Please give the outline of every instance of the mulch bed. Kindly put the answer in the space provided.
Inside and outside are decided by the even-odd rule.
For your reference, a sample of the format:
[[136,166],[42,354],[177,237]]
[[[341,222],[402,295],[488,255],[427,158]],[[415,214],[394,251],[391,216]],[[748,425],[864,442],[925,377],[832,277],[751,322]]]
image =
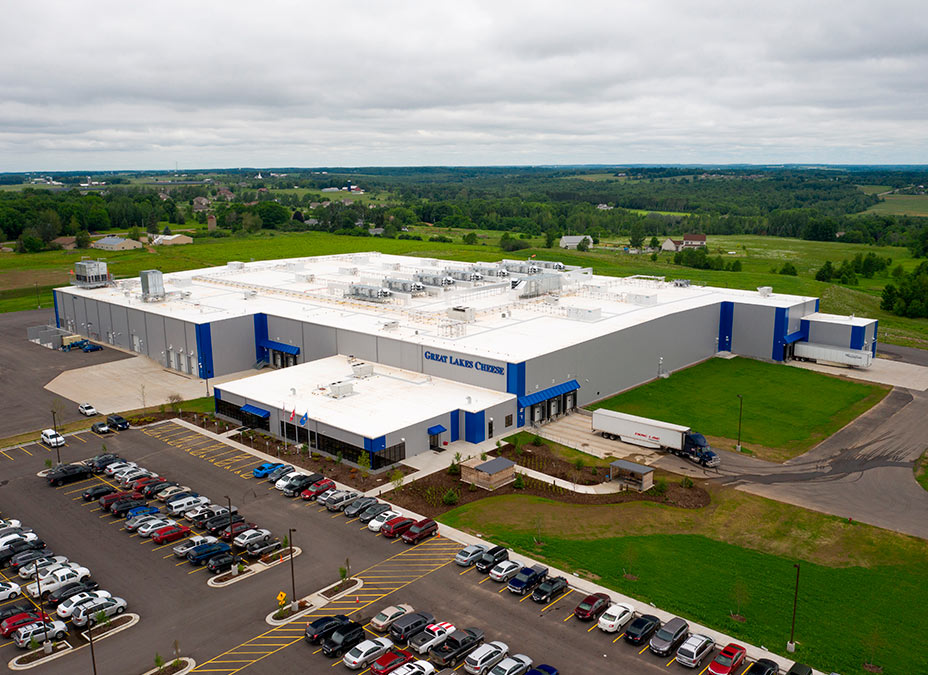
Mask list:
[[51,654],[45,654],[44,649],[40,648],[23,655],[16,658],[16,663],[22,665],[32,663],[51,656],[60,651],[68,648],[65,642],[55,642]]
[[353,589],[361,583],[358,579],[349,578],[334,587],[324,591],[320,594],[325,598],[330,599],[339,594],[347,590]]
[[160,670],[156,671],[158,675],[172,675],[179,672],[184,669],[187,664],[182,661],[178,661],[176,666],[172,660],[172,662],[162,667]]
[[90,632],[95,640],[103,636],[107,633],[115,629],[132,620],[133,618],[124,614],[113,618],[108,624],[99,624],[93,627]]
[[130,417],[129,421],[131,425],[138,426],[171,419],[179,418],[215,433],[223,433],[235,429],[238,425],[221,420],[217,420],[213,415],[207,413],[175,412],[168,410],[164,412],[148,412],[142,415]]
[[[685,489],[678,483],[668,482],[664,494],[656,494],[653,490],[647,493],[640,493],[631,491],[600,495],[578,493],[530,478],[524,478],[524,489],[515,489],[513,482],[491,492],[480,488],[472,489],[470,485],[462,482],[459,476],[453,476],[444,471],[430,475],[401,487],[399,491],[393,490],[382,495],[384,499],[425,516],[434,518],[460,505],[469,503],[492,496],[512,494],[528,494],[566,503],[581,504],[608,504],[638,501],[650,501],[685,508],[702,508],[710,503],[709,492],[697,485]],[[458,496],[455,504],[445,504],[442,499],[450,489]]]
[[488,454],[505,457],[521,466],[564,480],[581,485],[593,485],[605,482],[608,477],[608,468],[604,467],[585,466],[579,467],[555,454],[546,443],[541,445],[524,444],[519,452],[513,444],[507,444]]

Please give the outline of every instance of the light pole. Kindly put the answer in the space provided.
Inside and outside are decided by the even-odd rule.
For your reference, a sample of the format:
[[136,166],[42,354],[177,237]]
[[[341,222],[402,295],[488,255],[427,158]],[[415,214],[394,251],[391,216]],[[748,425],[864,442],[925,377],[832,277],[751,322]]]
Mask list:
[[796,615],[797,610],[800,567],[800,563],[795,563],[794,566],[796,570],[796,577],[794,597],[794,603],[792,619],[791,635],[790,640],[787,645],[787,651],[792,654],[795,650],[795,643],[794,639]]
[[88,621],[89,626],[88,629],[88,637],[90,648],[90,652],[92,663],[93,675],[97,674],[95,662],[95,657],[93,643],[93,625]]
[[290,560],[292,591],[291,611],[296,611],[298,607],[298,603],[295,591],[295,578],[293,558],[293,534],[297,531],[292,528],[288,528],[288,539]]
[[53,407],[50,412],[51,412],[53,419],[53,429],[55,433],[56,447],[55,445],[57,459],[57,463],[60,467],[61,463],[60,456],[60,446],[57,442],[58,433],[57,430],[56,411]]
[[737,394],[739,401],[739,416],[738,433],[738,437],[736,449],[740,454],[741,451],[741,437],[742,425],[743,403],[743,397],[741,394]]
[[232,509],[231,500],[229,496],[223,496],[227,500],[228,510],[228,525],[230,536],[230,542],[233,539],[231,535],[232,531]]

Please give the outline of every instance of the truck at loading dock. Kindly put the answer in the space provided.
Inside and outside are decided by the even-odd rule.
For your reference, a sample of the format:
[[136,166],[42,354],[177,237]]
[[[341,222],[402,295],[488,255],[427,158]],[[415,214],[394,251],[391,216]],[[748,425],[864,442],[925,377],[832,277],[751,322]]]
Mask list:
[[592,426],[594,433],[601,433],[604,438],[621,440],[627,443],[649,448],[664,450],[693,461],[707,467],[717,467],[721,461],[719,456],[713,452],[704,436],[687,427],[603,409],[593,411]]

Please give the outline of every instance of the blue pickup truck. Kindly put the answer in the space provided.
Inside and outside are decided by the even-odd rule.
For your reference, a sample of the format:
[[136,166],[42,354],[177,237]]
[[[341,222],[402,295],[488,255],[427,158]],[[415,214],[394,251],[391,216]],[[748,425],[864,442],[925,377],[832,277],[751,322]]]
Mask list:
[[520,595],[530,593],[540,584],[545,580],[549,569],[540,565],[536,565],[531,567],[523,567],[518,574],[508,582],[508,589],[513,593]]

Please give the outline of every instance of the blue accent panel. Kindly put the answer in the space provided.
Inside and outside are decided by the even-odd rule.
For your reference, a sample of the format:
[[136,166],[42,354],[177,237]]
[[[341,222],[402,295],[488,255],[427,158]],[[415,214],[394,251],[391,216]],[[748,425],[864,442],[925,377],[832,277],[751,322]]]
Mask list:
[[783,361],[783,348],[786,343],[786,332],[788,329],[788,308],[783,307],[779,307],[775,309],[775,316],[773,340],[772,350],[771,354],[774,361]]
[[197,348],[199,377],[204,379],[214,376],[213,357],[211,339],[211,328],[210,324],[197,324],[195,328],[195,335]]
[[785,344],[791,344],[801,340],[808,341],[809,321],[807,320],[800,320],[800,330],[790,334],[785,337]]
[[507,392],[519,396],[525,395],[525,361],[518,363],[507,363]]
[[213,392],[214,390],[214,401],[218,401],[222,400],[221,390],[215,387],[214,386]]
[[729,301],[721,302],[718,338],[718,351],[731,351],[732,347],[733,317],[734,313],[734,303]]
[[524,427],[525,423],[525,409],[520,406],[517,409],[517,427]]
[[460,410],[453,410],[450,414],[450,441],[453,442],[459,440],[460,418]]
[[246,404],[241,407],[241,412],[251,414],[260,418],[265,419],[269,418],[270,414],[267,410],[261,408],[250,404]]
[[[256,343],[259,347],[265,350],[272,349],[293,355],[298,355],[300,352],[300,348],[289,344],[264,339],[257,342]],[[266,323],[266,314],[265,317],[265,325]]]
[[865,326],[852,326],[851,329],[850,348],[853,349],[859,350],[863,349],[865,338],[866,330]]
[[518,396],[518,405],[522,407],[529,407],[535,404],[563,394],[578,390],[580,386],[576,380],[569,381],[555,385],[546,389],[534,392],[526,396]]
[[60,322],[58,306],[58,301],[57,292],[53,290],[53,297],[55,316],[56,323],[56,327],[60,328]]
[[442,425],[438,424],[430,427],[427,430],[427,434],[430,436],[440,434],[445,432],[448,430]]
[[256,361],[264,361],[268,360],[268,354],[267,347],[263,345],[268,341],[268,324],[267,315],[263,313],[258,313],[253,316],[256,353]]
[[364,449],[369,452],[371,452],[372,451],[373,443],[372,439],[370,439],[365,437],[364,440]]
[[801,319],[800,324],[800,330],[804,333],[806,341],[808,339],[810,328],[810,321],[806,319]]
[[819,307],[820,301],[819,299],[815,299],[815,312],[819,312]]
[[874,358],[876,357],[877,341],[877,336],[878,322],[874,322],[874,327],[873,338],[871,346],[871,351]]
[[485,440],[486,427],[485,426],[485,411],[480,411],[475,413],[465,412],[465,441],[472,443],[479,443]]

